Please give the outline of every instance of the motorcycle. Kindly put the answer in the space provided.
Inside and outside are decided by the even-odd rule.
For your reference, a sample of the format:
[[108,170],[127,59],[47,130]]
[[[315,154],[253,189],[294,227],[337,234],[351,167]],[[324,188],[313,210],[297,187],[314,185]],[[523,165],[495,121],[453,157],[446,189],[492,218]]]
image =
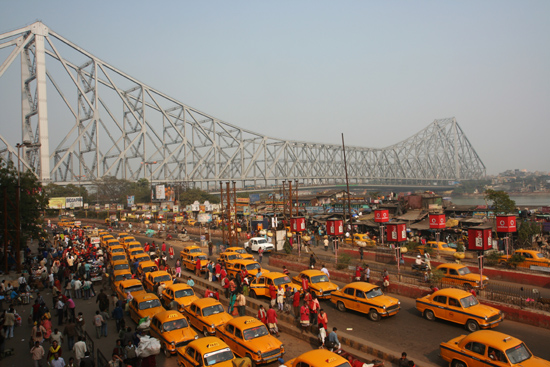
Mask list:
[[421,272],[425,272],[428,270],[428,266],[426,263],[422,262],[421,264],[413,263],[412,266],[412,270],[414,271]]

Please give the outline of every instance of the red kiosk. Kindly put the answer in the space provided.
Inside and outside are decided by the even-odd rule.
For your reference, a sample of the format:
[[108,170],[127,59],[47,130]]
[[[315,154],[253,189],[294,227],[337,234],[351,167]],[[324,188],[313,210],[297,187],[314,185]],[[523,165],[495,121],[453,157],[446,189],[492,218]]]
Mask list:
[[303,217],[293,217],[290,219],[291,229],[292,231],[297,233],[297,239],[298,251],[299,257],[301,254],[301,232],[304,232],[306,228],[305,227],[305,218]]
[[438,243],[440,240],[440,230],[445,228],[446,226],[446,221],[445,214],[440,214],[442,213],[436,214],[431,214],[430,212],[429,217],[429,227],[430,229],[434,229],[436,234],[436,242]]
[[512,233],[517,231],[517,225],[516,216],[512,214],[507,214],[503,215],[496,215],[496,227],[498,233],[506,233],[506,236],[504,238],[505,241],[506,255],[509,255],[509,238],[508,233]]
[[389,211],[385,209],[376,209],[375,212],[374,216],[374,220],[376,223],[380,223],[380,231],[381,243],[383,246],[384,242],[384,223],[388,222],[389,220]]
[[343,224],[343,220],[342,219],[334,218],[328,218],[326,224],[327,234],[336,238],[333,242],[335,253],[336,262],[337,262],[338,250],[338,237],[340,237],[344,232]]
[[478,226],[480,227],[468,228],[468,250],[478,251],[478,263],[480,271],[480,288],[483,288],[483,252],[492,248],[492,228],[489,226]]
[[396,243],[395,249],[396,251],[396,256],[398,273],[400,269],[401,247],[400,243],[407,240],[406,222],[392,222],[387,224],[387,241],[389,242]]

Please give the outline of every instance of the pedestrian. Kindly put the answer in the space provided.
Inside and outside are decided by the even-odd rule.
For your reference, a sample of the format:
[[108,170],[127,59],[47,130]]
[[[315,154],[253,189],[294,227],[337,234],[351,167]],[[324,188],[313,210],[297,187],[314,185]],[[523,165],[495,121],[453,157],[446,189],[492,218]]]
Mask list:
[[274,284],[270,284],[269,286],[270,298],[270,304],[273,308],[275,306],[277,298],[277,289]]
[[327,236],[325,236],[323,241],[325,252],[327,252],[329,247],[329,241]]
[[364,256],[364,251],[363,247],[359,247],[360,260],[362,261]]
[[398,362],[398,367],[408,367],[409,360],[407,358],[407,353],[403,351],[401,357]]
[[270,333],[275,334],[279,338],[279,334],[277,316],[276,310],[270,304],[270,308],[267,312],[267,320],[268,326]]
[[54,357],[50,362],[50,366],[53,367],[65,367],[65,365],[66,365],[64,360],[57,352],[56,354],[55,352]]
[[258,250],[259,263],[262,264],[262,262],[264,250],[261,246]]
[[370,269],[368,264],[367,264],[364,270],[364,274],[365,280],[367,283],[370,283]]
[[329,334],[327,338],[326,345],[329,350],[334,352],[335,353],[340,353],[341,351],[341,345],[338,339],[337,334],[337,328],[333,327],[332,331]]
[[50,340],[53,344],[53,341],[57,341],[58,345],[62,345],[63,341],[63,335],[56,327],[50,336]]
[[196,259],[195,270],[195,275],[198,277],[200,277],[201,269],[201,260],[198,256]]
[[260,305],[258,311],[258,319],[267,326],[267,313],[263,305]]
[[283,305],[285,296],[285,292],[281,285],[279,285],[277,291],[277,302],[279,312],[284,310]]
[[[14,337],[15,315],[15,311],[13,307],[14,306],[10,306],[8,310],[5,312],[4,317],[4,326],[3,326],[5,338],[7,339],[12,338]],[[35,324],[36,326],[36,321]]]
[[328,317],[325,311],[321,308],[320,308],[318,316],[318,320],[317,320],[319,327],[323,327],[326,330],[328,330]]
[[109,305],[109,299],[107,295],[107,294],[104,293],[104,289],[101,289],[101,290],[96,299],[96,303],[99,303],[99,310],[102,311],[107,311],[108,313]]
[[301,279],[302,286],[302,290],[305,292],[307,292],[309,288],[309,282],[307,278],[304,274],[302,274]]
[[229,299],[228,312],[231,316],[233,313],[234,307],[236,300],[236,294],[232,292],[231,291]]
[[79,334],[83,336],[85,331],[85,321],[82,312],[79,312],[76,321],[76,328]]
[[239,293],[236,299],[236,302],[239,316],[245,316],[246,300],[246,298],[242,292],[239,292]]
[[91,355],[90,351],[86,351],[84,357],[80,362],[80,364],[75,364],[75,366],[82,367],[94,367],[94,360],[89,356]]
[[408,362],[408,367],[416,367],[414,361],[410,360]]
[[[115,354],[114,355],[113,353],[112,358],[108,363],[109,367],[121,367],[125,364],[124,363],[123,359]],[[154,356],[155,355],[151,356],[154,357]],[[143,362],[142,365],[143,367]]]
[[128,342],[124,349],[124,353],[125,357],[124,362],[127,365],[131,366],[135,366],[136,364],[137,357],[136,346],[131,342],[133,341],[128,341]]
[[360,281],[361,279],[361,275],[363,270],[364,270],[360,265],[356,265],[355,272],[355,281]]
[[58,326],[61,326],[63,323],[64,313],[64,309],[65,305],[63,301],[62,302],[61,297],[59,297],[56,303],[56,308],[58,316]]
[[318,312],[320,308],[320,305],[318,300],[315,294],[312,294],[311,300],[309,302],[309,312],[310,323],[312,327],[312,328],[317,325],[318,317]]
[[45,352],[39,341],[35,341],[33,346],[30,351],[31,356],[33,361],[34,367],[44,367],[46,364],[44,360],[45,354]]
[[293,290],[293,300],[292,302],[294,317],[297,321],[300,315],[300,293],[295,287]]
[[96,313],[93,319],[93,323],[95,327],[96,331],[96,335],[97,339],[100,339],[102,332],[102,325],[105,320],[103,318],[100,313],[100,311],[96,311]]
[[74,341],[76,336],[77,336],[76,324],[74,322],[70,321],[65,325],[65,327],[63,333],[63,334],[67,335],[68,349],[69,350],[73,350],[73,347],[75,343]]
[[116,324],[116,328],[117,332],[119,332],[123,323],[124,316],[124,312],[120,304],[117,304],[112,313],[113,319],[115,320]]
[[325,265],[326,264],[323,264],[321,270],[328,278],[330,278],[330,274],[328,270]]
[[[80,367],[75,364],[75,361],[73,357],[70,357],[66,365],[66,367]],[[93,365],[91,366],[82,366],[85,367],[94,367]]]
[[46,329],[42,326],[42,322],[38,320],[38,323],[35,323],[31,331],[31,338],[33,342],[34,342],[38,341],[42,346],[44,340],[44,336],[46,333]]
[[85,353],[87,352],[87,346],[82,336],[79,336],[77,341],[74,345],[72,349],[75,355],[77,365],[80,365],[81,360],[85,357]]
[[313,254],[311,254],[309,260],[309,267],[312,269],[314,269],[316,262],[316,260]]
[[48,355],[47,359],[50,364],[51,364],[51,362],[54,358],[55,354],[56,354],[61,357],[62,351],[61,347],[57,341],[53,341],[49,349],[48,350]]
[[300,317],[301,333],[303,333],[303,331],[308,329],[310,324],[309,313],[309,307],[307,301],[304,301],[302,306],[300,309]]

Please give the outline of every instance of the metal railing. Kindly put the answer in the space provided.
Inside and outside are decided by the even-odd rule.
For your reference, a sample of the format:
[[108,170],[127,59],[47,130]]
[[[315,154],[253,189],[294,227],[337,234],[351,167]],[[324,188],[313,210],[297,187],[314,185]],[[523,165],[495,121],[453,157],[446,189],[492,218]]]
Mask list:
[[107,367],[109,364],[109,360],[101,353],[100,349],[97,350],[96,367]]

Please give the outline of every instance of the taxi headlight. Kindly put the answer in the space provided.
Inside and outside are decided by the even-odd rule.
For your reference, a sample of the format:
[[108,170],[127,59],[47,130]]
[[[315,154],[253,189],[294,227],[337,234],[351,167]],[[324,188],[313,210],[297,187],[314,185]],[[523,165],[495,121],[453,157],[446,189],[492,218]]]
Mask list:
[[400,305],[400,301],[399,300],[397,304]]
[[198,339],[199,337],[198,333],[197,335],[195,335],[194,339]]
[[486,322],[488,319],[488,317],[486,316],[484,318]]
[[477,285],[479,282],[479,280],[474,281],[476,282]]
[[260,350],[258,350],[257,353],[260,358],[261,358],[262,354]]
[[211,324],[211,328],[214,329],[215,327],[215,325],[213,324]]
[[173,346],[175,346],[175,341],[172,341],[171,344]]
[[338,292],[340,288],[339,287],[338,285],[336,289]]
[[386,305],[383,305],[383,309],[386,310]]
[[280,349],[281,351],[284,350],[284,344],[281,344]]

